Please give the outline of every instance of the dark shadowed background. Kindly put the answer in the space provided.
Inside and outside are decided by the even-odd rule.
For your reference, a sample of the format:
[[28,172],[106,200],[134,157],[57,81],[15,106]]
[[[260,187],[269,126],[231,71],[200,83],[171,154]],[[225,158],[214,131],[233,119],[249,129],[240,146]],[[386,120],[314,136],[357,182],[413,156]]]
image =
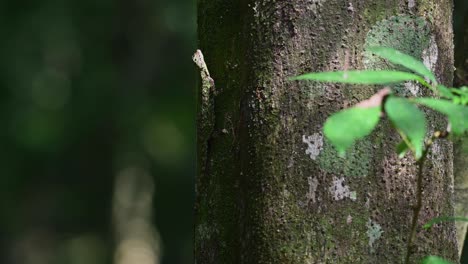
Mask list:
[[[195,163],[195,102],[197,74],[190,57],[196,48],[196,0],[28,0],[24,1],[2,0],[0,6],[0,264],[106,264],[193,263],[193,244],[192,239]],[[465,0],[458,0],[455,12],[456,33],[462,32],[468,5]]]
[[191,61],[191,56],[196,47],[196,1],[184,0],[108,0],[28,1],[2,0],[0,4],[0,208],[0,264],[38,264],[71,263],[75,264],[128,263],[150,263],[160,255],[163,263],[192,263],[192,234],[195,163],[195,97],[196,73]]

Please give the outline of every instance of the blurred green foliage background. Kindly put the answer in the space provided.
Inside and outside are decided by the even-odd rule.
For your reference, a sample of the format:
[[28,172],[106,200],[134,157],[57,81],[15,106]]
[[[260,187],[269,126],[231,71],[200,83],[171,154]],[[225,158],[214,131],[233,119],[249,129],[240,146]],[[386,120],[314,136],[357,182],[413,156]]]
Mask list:
[[[66,1],[46,0],[2,0],[0,4],[0,121],[0,264],[112,263],[122,235],[116,226],[116,179],[123,171],[134,171],[137,182],[141,175],[147,175],[142,185],[154,185],[151,212],[152,216],[144,216],[156,226],[154,248],[160,248],[163,263],[192,263],[192,234],[195,163],[195,100],[196,72],[192,65],[191,56],[196,47],[196,3],[189,0],[70,0]],[[137,215],[141,200],[129,198],[129,215]]]
[[[53,264],[156,263],[159,257],[162,263],[193,263],[192,240],[195,164],[195,89],[198,78],[190,57],[196,48],[196,0],[65,0],[27,0],[23,1],[3,0],[0,5],[0,178],[0,264]],[[462,31],[467,8],[464,0],[456,0],[455,21],[457,32]]]

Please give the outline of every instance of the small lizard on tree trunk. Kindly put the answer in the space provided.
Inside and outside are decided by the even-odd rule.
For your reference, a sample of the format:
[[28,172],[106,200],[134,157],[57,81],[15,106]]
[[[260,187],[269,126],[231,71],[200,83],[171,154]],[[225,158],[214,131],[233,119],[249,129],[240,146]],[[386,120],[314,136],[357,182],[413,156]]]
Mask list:
[[197,50],[194,54],[192,58],[195,63],[198,67],[200,71],[201,81],[201,89],[197,93],[198,98],[197,121],[197,139],[198,155],[202,162],[198,164],[203,164],[200,171],[202,174],[206,171],[207,162],[208,142],[213,132],[215,120],[214,119],[214,107],[215,85],[213,80],[210,75],[201,50]]

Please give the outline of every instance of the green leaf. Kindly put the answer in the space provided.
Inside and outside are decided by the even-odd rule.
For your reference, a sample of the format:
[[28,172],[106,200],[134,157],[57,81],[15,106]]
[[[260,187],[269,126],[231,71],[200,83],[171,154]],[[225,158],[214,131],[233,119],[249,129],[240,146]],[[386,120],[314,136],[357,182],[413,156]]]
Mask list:
[[464,86],[457,89],[458,88],[452,88],[450,89],[452,93],[458,95],[453,98],[453,102],[457,104],[466,105],[468,104],[468,87]]
[[468,95],[468,87],[464,86],[463,86],[459,88],[451,88],[450,90],[454,93],[460,95]]
[[451,264],[453,263],[446,260],[436,256],[427,256],[422,262],[422,264]]
[[437,217],[432,219],[423,226],[424,229],[428,229],[434,225],[435,224],[441,223],[444,222],[468,222],[468,218],[462,217],[453,216],[455,217],[446,216],[448,217]]
[[409,149],[409,148],[405,141],[403,141],[399,143],[396,148],[396,151],[400,159],[403,158]]
[[459,105],[447,100],[436,99],[430,98],[415,98],[414,101],[442,113],[447,116],[451,125],[451,130],[454,134],[459,135],[463,133],[468,129],[468,106]]
[[414,81],[425,82],[422,77],[411,73],[398,71],[335,71],[333,72],[328,72],[310,73],[290,78],[290,80],[312,80],[324,82],[346,83],[355,84],[382,84],[397,83],[407,81]]
[[324,134],[336,148],[340,155],[343,155],[347,148],[351,146],[355,141],[364,137],[371,133],[374,128],[377,124],[380,118],[381,111],[381,107],[362,108],[358,107],[354,107],[339,112],[328,118],[324,125]]
[[389,118],[400,133],[403,139],[414,153],[417,160],[422,157],[424,143],[424,139],[426,132],[426,120],[424,114],[419,110],[415,104],[404,98],[390,96],[385,103],[385,111]]
[[449,89],[443,85],[437,85],[437,89],[441,96],[446,97],[444,98],[452,99],[454,96],[450,90],[451,89]]
[[437,83],[436,79],[433,73],[420,61],[416,59],[411,56],[394,49],[385,47],[369,47],[368,50],[380,57],[381,57],[395,64],[401,65],[431,80],[435,84]]

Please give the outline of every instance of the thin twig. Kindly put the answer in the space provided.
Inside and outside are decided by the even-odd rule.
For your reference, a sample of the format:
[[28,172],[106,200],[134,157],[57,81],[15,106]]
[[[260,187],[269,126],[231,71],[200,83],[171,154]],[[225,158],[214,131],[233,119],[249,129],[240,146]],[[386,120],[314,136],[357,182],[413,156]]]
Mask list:
[[427,147],[423,155],[417,163],[418,165],[418,169],[416,197],[417,201],[415,206],[414,207],[413,216],[410,234],[407,243],[407,249],[405,261],[405,264],[409,264],[409,260],[412,253],[413,243],[416,233],[418,220],[419,216],[422,206],[422,189],[423,169],[424,161],[425,161],[427,153]]
[[422,206],[422,196],[423,190],[422,185],[424,164],[427,158],[428,153],[430,148],[435,140],[441,138],[445,138],[448,136],[448,132],[444,131],[445,132],[436,131],[426,144],[425,149],[421,157],[416,163],[418,166],[418,170],[416,192],[416,205],[414,206],[413,213],[412,226],[411,224],[410,234],[407,243],[407,250],[404,264],[409,264],[410,259],[413,249],[413,242],[415,238],[417,229],[417,225],[419,218],[420,213]]

